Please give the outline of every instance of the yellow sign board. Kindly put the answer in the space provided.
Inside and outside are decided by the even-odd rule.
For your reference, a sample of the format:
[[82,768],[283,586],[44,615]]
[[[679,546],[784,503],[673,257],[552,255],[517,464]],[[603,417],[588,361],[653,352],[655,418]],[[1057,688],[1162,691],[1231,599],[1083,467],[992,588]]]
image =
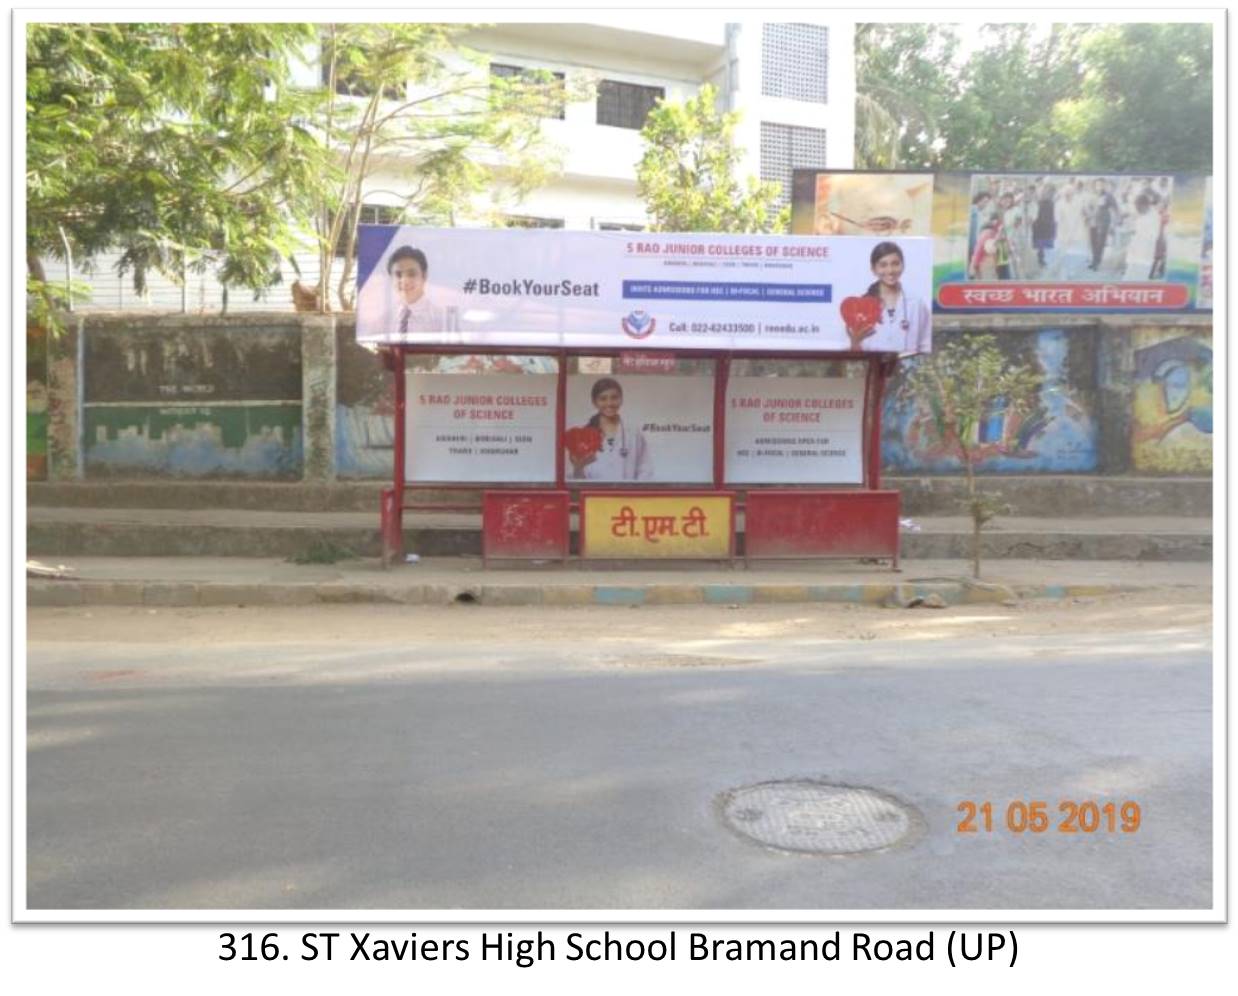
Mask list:
[[580,495],[581,557],[589,559],[726,559],[733,553],[734,495],[730,493],[706,492],[693,493],[637,492],[584,493]]

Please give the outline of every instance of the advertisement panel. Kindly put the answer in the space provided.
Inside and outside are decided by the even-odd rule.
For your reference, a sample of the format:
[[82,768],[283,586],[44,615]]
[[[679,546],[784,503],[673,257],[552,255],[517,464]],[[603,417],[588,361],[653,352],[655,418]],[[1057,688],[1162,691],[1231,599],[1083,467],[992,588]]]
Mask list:
[[409,482],[515,482],[542,483],[555,481],[555,417],[557,376],[530,374],[484,374],[467,376],[409,371],[406,376],[406,428],[405,479]]
[[360,226],[358,269],[357,340],[364,343],[503,347],[759,350],[768,352],[869,350],[911,353],[931,348],[930,240],[901,237],[796,238],[784,236],[414,228],[410,226]]
[[735,377],[727,385],[725,479],[728,484],[801,484],[862,483],[864,381],[859,378],[797,378]]
[[568,377],[565,443],[567,447],[566,476],[568,481],[686,483],[711,483],[713,479],[713,432],[714,380],[711,376],[670,376],[626,374],[616,377],[575,374]]
[[[886,232],[933,236],[933,305],[935,311],[1168,312],[1211,309],[1211,268],[1210,177],[1190,174],[880,173],[831,173],[795,171],[792,232],[807,235]],[[932,199],[927,230],[924,226],[925,183]]]
[[795,171],[793,182],[793,208],[792,231],[798,234],[889,237],[898,236],[932,236],[934,176],[931,172],[883,173]]

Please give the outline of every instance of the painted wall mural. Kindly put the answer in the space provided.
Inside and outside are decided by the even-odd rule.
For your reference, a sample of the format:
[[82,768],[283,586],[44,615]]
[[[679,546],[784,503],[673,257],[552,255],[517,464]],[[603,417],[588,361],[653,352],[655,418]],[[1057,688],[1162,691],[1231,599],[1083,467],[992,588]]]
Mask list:
[[210,328],[136,329],[107,326],[89,331],[85,344],[85,403],[134,402],[207,404],[222,401],[300,401],[302,386],[301,333],[297,327],[214,329]]
[[85,460],[88,473],[103,474],[139,473],[178,476],[230,476],[299,478],[302,464],[301,404],[280,405],[208,406],[95,406],[86,408],[84,432]]
[[1210,336],[1203,334],[1182,334],[1182,330],[1133,329],[1134,367],[1134,384],[1131,421],[1132,465],[1136,471],[1177,474],[1208,473],[1212,468],[1212,352]]
[[[1051,473],[1096,471],[1098,464],[1098,437],[1094,334],[1044,328],[1036,331],[1004,333],[998,341],[1014,362],[1025,363],[1040,371],[1044,378],[1036,408],[1020,415],[1007,412],[999,403],[977,428],[980,458],[976,468],[982,473]],[[882,441],[883,466],[892,473],[953,473],[961,471],[961,463],[938,433],[931,412],[907,393],[898,377],[889,390],[883,412]]]
[[272,479],[298,478],[303,469],[301,332],[298,327],[136,328],[110,324],[88,330],[85,345],[83,446],[86,472],[93,476],[133,474],[179,477],[233,476]]
[[392,376],[384,367],[376,350],[358,345],[353,327],[338,327],[336,351],[337,365],[335,437],[336,474],[343,478],[391,479],[394,472],[394,404]]
[[28,326],[27,330],[26,391],[26,480],[46,480],[48,469],[48,419],[47,331],[39,326]]

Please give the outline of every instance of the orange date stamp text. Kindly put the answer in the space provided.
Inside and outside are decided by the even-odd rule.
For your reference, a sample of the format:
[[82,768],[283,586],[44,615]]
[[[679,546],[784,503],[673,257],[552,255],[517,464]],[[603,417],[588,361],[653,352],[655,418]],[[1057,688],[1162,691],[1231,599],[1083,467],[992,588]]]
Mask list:
[[1003,807],[988,801],[964,800],[955,808],[960,815],[955,831],[959,833],[988,833],[1004,831],[1017,834],[1027,833],[1038,834],[1049,832],[1071,834],[1136,833],[1142,821],[1142,809],[1136,801],[1062,800],[1053,805],[1043,800],[1013,800]]

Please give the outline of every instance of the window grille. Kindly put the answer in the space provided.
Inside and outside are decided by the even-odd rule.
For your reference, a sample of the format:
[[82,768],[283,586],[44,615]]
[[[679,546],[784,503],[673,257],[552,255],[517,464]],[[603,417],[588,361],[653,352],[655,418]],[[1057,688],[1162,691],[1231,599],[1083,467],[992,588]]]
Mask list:
[[762,92],[764,96],[778,97],[823,104],[828,103],[828,27],[793,23],[768,23],[763,25],[762,44]]
[[518,215],[509,215],[502,220],[506,228],[535,228],[562,229],[566,226],[564,219],[558,219]]
[[[335,92],[343,96],[368,97],[374,93],[373,87],[356,78],[357,71],[342,61],[336,64]],[[323,88],[330,84],[331,69],[330,60],[330,46],[328,41],[324,39],[320,63],[321,81]],[[384,84],[382,95],[384,99],[394,101],[403,99],[405,94],[405,83],[390,83]]]
[[565,116],[565,74],[561,72],[552,72],[508,64],[491,63],[489,68],[491,76],[525,81],[530,84],[545,84],[552,78],[556,86],[556,91],[544,93],[544,106],[539,108],[538,115],[544,118],[563,120]]
[[640,130],[644,126],[646,118],[659,99],[665,98],[665,88],[633,84],[610,80],[602,80],[598,86],[597,124]]
[[[360,206],[358,224],[385,225],[393,225],[401,223],[402,209],[384,205],[364,204]],[[334,248],[334,255],[341,258],[345,256],[351,226],[347,224],[342,226]],[[354,242],[353,255],[356,255],[357,247]]]
[[793,171],[798,168],[826,168],[826,131],[821,129],[761,122],[761,180],[779,182],[783,186],[779,204],[789,203],[791,195]]

